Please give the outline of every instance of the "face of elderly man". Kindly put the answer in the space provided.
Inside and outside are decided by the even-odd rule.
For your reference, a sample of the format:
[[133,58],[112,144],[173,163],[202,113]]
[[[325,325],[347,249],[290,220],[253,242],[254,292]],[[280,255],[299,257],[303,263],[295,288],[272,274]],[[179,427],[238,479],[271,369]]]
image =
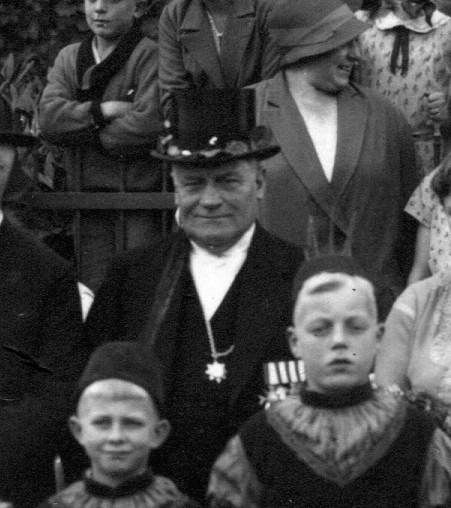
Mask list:
[[211,168],[192,168],[174,164],[172,173],[176,194],[176,203],[179,208],[179,217],[180,225],[189,237],[200,246],[213,252],[220,253],[226,250],[236,243],[241,236],[249,229],[256,219],[258,210],[258,201],[263,197],[265,185],[264,173],[256,161],[251,159],[234,161]]
[[14,148],[10,146],[0,144],[0,201],[3,196],[7,183],[10,174],[14,163],[15,153],[16,153]]

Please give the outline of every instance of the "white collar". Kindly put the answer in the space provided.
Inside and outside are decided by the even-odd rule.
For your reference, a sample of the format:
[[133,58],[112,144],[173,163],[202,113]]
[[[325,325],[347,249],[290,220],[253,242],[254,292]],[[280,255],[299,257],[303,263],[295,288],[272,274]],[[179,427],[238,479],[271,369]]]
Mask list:
[[223,300],[244,263],[255,231],[255,222],[233,246],[219,256],[214,254],[192,241],[191,240],[192,248],[190,255],[190,269],[203,311],[206,320],[210,321],[219,306]]
[[96,64],[98,64],[102,61],[101,60],[97,47],[96,41],[96,37],[93,37],[92,42],[92,48],[94,59]]
[[0,208],[0,226],[2,223],[4,218],[4,214],[2,210]]
[[[417,18],[413,19],[403,19],[392,10],[380,9],[380,10],[373,19],[375,26],[380,30],[390,30],[397,26],[403,26],[412,31],[419,33],[427,33],[447,23],[451,18],[443,13],[436,9],[431,16],[431,27],[427,22],[424,13]],[[371,22],[365,14],[365,11],[360,11],[356,14],[359,19],[365,20],[365,16]]]
[[213,253],[191,240],[192,252],[195,256],[203,257],[206,259],[213,259],[230,258],[239,253],[247,252],[251,242],[255,229],[255,222],[240,238],[237,242],[228,249],[218,255]]

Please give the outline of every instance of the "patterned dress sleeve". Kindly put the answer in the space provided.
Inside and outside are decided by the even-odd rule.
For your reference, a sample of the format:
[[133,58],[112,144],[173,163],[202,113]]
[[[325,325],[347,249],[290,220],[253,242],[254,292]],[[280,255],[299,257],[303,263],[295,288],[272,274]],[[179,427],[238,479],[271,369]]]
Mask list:
[[437,429],[434,433],[428,452],[420,490],[419,506],[423,508],[427,508],[451,506],[451,439],[443,430]]
[[405,212],[406,212],[417,220],[423,225],[431,230],[434,208],[439,205],[439,200],[431,188],[431,181],[437,170],[435,170],[424,178],[420,184],[415,190],[409,199],[405,208]]
[[245,453],[241,440],[239,436],[236,436],[230,440],[221,456],[217,460],[213,467],[210,478],[207,494],[210,508],[259,508],[262,487]]

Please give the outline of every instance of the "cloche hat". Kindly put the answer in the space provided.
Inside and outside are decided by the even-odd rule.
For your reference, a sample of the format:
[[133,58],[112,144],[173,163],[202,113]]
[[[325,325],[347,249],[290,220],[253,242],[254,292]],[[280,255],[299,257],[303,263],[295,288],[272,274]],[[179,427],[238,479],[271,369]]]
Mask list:
[[268,19],[268,26],[271,36],[277,45],[281,55],[280,66],[283,67],[297,62],[302,59],[326,53],[349,42],[368,29],[371,26],[357,19],[348,5],[339,0],[278,0]]
[[174,90],[174,106],[171,110],[171,116],[165,123],[166,131],[161,140],[159,150],[152,150],[153,157],[189,167],[212,167],[236,160],[254,158],[260,160],[270,157],[279,152],[280,148],[270,142],[270,135],[266,128],[256,126],[255,102],[255,89],[213,89],[209,90],[197,89]]

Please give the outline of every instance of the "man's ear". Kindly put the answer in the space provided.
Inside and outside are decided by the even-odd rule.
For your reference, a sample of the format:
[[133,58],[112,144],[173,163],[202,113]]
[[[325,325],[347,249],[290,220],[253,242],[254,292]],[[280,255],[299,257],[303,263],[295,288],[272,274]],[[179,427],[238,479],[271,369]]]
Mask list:
[[263,199],[266,189],[266,168],[264,168],[260,163],[258,166],[256,178],[257,186],[257,195],[258,199]]
[[157,448],[161,446],[166,440],[169,435],[171,430],[171,426],[168,420],[164,419],[160,419],[153,429],[152,448]]
[[80,445],[81,429],[81,425],[77,416],[73,415],[69,419],[68,423],[71,433]]

